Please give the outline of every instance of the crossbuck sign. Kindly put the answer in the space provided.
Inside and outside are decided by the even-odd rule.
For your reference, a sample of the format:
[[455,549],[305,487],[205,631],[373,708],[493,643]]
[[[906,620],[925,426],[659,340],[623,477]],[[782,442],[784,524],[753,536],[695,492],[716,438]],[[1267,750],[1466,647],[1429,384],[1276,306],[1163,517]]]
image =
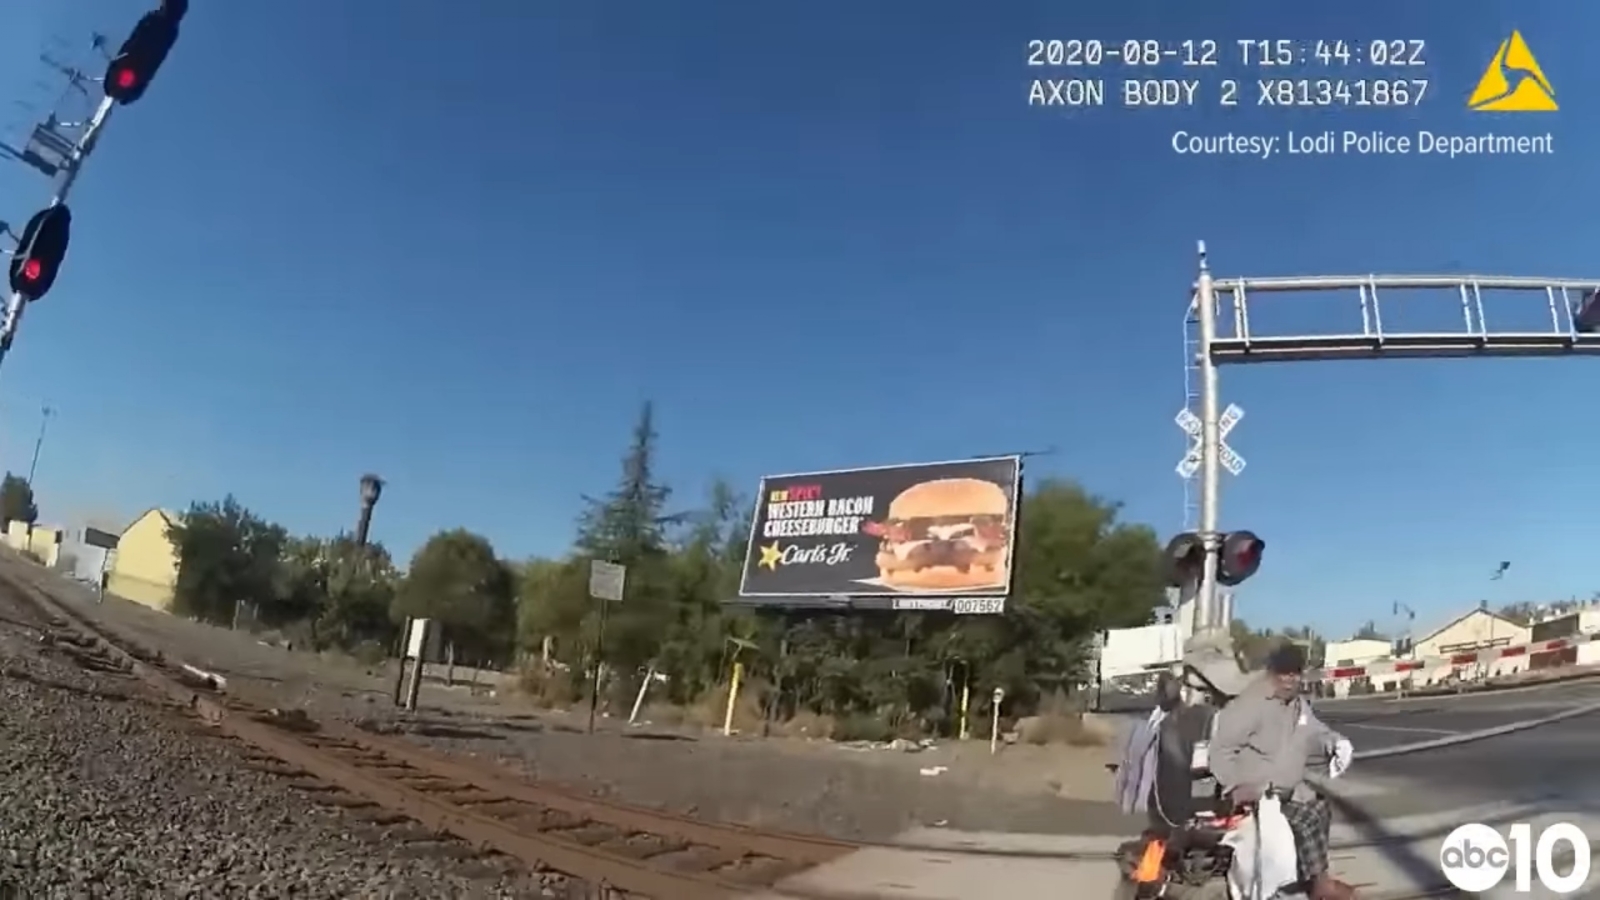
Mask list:
[[[1201,449],[1203,425],[1201,419],[1185,407],[1180,410],[1175,418],[1176,423],[1192,440],[1188,451],[1175,469],[1182,479],[1192,478],[1201,465]],[[1227,444],[1225,439],[1244,416],[1244,410],[1236,404],[1229,404],[1219,417],[1219,453],[1221,466],[1234,476],[1240,475],[1246,466],[1246,461]]]

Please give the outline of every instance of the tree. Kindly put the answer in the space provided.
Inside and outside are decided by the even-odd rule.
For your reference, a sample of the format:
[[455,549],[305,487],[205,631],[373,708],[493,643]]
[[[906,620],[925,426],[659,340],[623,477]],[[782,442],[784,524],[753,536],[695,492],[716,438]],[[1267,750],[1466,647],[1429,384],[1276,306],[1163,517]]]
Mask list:
[[1017,570],[1012,601],[1004,616],[961,618],[914,613],[807,615],[791,631],[787,682],[793,687],[784,704],[856,723],[873,718],[890,730],[942,729],[950,714],[945,679],[948,668],[959,665],[971,673],[973,693],[981,709],[995,686],[1006,689],[1008,713],[1024,715],[1062,701],[1072,685],[1087,679],[1089,640],[1099,629],[1144,624],[1165,598],[1159,562],[1162,548],[1150,528],[1118,522],[1119,508],[1068,481],[1043,480],[1024,498],[1014,561]]
[[[475,661],[506,660],[514,646],[531,657],[548,648],[554,667],[580,677],[539,684],[549,699],[573,700],[596,671],[609,671],[613,702],[631,700],[642,673],[651,668],[669,677],[651,696],[684,705],[702,705],[724,688],[735,652],[746,667],[746,688],[774,718],[806,711],[832,720],[834,737],[885,737],[902,733],[950,732],[962,684],[970,686],[975,715],[985,715],[993,688],[1005,688],[1008,717],[1052,710],[1087,678],[1091,636],[1103,629],[1144,624],[1165,598],[1160,543],[1150,528],[1120,520],[1121,506],[1066,480],[1040,479],[1022,499],[1013,553],[1014,590],[1003,616],[957,616],[919,612],[792,612],[758,615],[727,603],[737,592],[753,510],[751,502],[723,481],[714,484],[696,511],[669,511],[674,492],[656,474],[654,407],[642,406],[613,490],[587,501],[568,554],[511,565],[498,559],[488,538],[460,529],[438,532],[416,551],[403,578],[379,545],[357,548],[347,536],[291,538],[232,501],[194,507],[172,534],[180,549],[180,607],[214,621],[231,616],[236,599],[257,605],[274,621],[309,627],[314,645],[351,648],[393,638],[397,621],[411,615],[440,621],[447,639]],[[608,608],[604,648],[596,654],[600,606],[588,594],[589,568],[596,559],[627,566],[625,599]],[[1255,656],[1288,637],[1321,646],[1309,629],[1252,632],[1241,624],[1245,654]]]
[[439,621],[445,638],[476,661],[506,660],[512,647],[516,616],[512,570],[498,559],[488,539],[464,529],[437,532],[414,554],[407,574],[394,597],[392,608],[394,618],[425,617]]
[[[358,547],[352,536],[342,533],[332,538],[294,538],[286,549],[280,572],[282,597],[310,627],[313,644],[319,648],[332,646],[354,648],[370,644],[382,649],[390,644],[398,632],[390,612],[400,578],[386,549],[377,542]],[[374,655],[381,651],[368,647],[367,654]]]
[[1352,638],[1354,640],[1388,640],[1388,637],[1379,630],[1373,620],[1368,620],[1356,631]]
[[8,472],[0,483],[0,516],[5,522],[19,521],[32,525],[38,521],[38,510],[32,489],[26,479]]
[[186,515],[169,527],[168,535],[178,552],[179,568],[174,595],[174,611],[210,622],[225,623],[232,621],[244,603],[258,619],[273,626],[292,621],[302,609],[283,592],[280,567],[288,537],[283,528],[265,521],[241,505],[230,495],[219,503],[194,503]]
[[618,487],[601,499],[585,497],[588,507],[580,520],[576,545],[578,550],[592,558],[628,564],[639,562],[644,557],[663,553],[666,543],[666,530],[682,520],[681,516],[668,515],[665,510],[671,494],[670,488],[654,480],[655,431],[652,404],[648,402],[643,406],[634,430],[631,446],[622,463],[622,477]]
[[[654,472],[656,433],[651,402],[642,406],[627,453],[623,456],[618,486],[601,498],[585,497],[588,507],[579,520],[575,549],[586,572],[588,560],[603,560],[627,566],[626,601],[606,611],[608,617],[602,651],[604,663],[629,677],[618,683],[624,693],[634,672],[658,655],[661,636],[676,616],[676,594],[669,551],[669,531],[682,524],[685,517],[665,512],[672,490],[656,480]],[[569,578],[566,595],[558,601],[568,619],[581,605],[584,610],[579,641],[592,648],[600,642],[598,601],[576,596]],[[595,670],[593,658],[581,667],[585,671]]]

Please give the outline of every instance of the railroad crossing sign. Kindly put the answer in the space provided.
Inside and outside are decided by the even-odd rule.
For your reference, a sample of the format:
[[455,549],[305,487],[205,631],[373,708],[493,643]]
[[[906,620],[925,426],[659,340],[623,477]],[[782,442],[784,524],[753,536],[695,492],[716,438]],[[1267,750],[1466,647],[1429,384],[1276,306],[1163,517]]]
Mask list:
[[[1191,446],[1175,469],[1180,477],[1186,480],[1194,476],[1201,464],[1201,441],[1203,425],[1201,419],[1185,407],[1180,410],[1175,418],[1176,423],[1192,440]],[[1239,476],[1246,467],[1246,461],[1227,444],[1225,439],[1244,416],[1244,410],[1236,404],[1229,404],[1219,417],[1218,426],[1220,464],[1232,475]]]

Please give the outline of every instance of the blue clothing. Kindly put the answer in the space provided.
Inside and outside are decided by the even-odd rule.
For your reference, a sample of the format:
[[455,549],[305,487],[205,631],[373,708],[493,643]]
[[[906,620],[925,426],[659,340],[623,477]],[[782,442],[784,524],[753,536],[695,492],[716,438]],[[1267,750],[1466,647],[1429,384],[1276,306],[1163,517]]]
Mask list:
[[1142,813],[1147,811],[1151,795],[1155,786],[1160,725],[1166,713],[1158,708],[1146,719],[1136,723],[1129,731],[1121,752],[1114,784],[1114,792],[1119,806],[1124,813]]

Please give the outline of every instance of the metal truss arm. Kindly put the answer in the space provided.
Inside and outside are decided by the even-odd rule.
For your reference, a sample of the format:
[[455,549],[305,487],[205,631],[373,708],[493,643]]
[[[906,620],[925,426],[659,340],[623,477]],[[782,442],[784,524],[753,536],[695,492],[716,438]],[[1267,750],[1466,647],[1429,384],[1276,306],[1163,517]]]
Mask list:
[[[1218,298],[1216,332],[1205,351],[1215,364],[1320,360],[1431,357],[1600,355],[1600,335],[1581,334],[1576,328],[1572,311],[1583,295],[1600,287],[1600,279],[1579,279],[1460,275],[1370,275],[1232,279],[1214,279],[1212,289]],[[1269,301],[1251,299],[1265,292],[1353,292],[1351,327],[1357,310],[1361,328],[1296,334],[1262,334],[1252,328],[1251,309]],[[1460,311],[1460,327],[1435,331],[1386,329],[1380,291],[1450,291]],[[1494,329],[1485,318],[1483,296],[1484,291],[1515,293],[1523,304],[1540,303],[1550,325],[1531,330]]]

